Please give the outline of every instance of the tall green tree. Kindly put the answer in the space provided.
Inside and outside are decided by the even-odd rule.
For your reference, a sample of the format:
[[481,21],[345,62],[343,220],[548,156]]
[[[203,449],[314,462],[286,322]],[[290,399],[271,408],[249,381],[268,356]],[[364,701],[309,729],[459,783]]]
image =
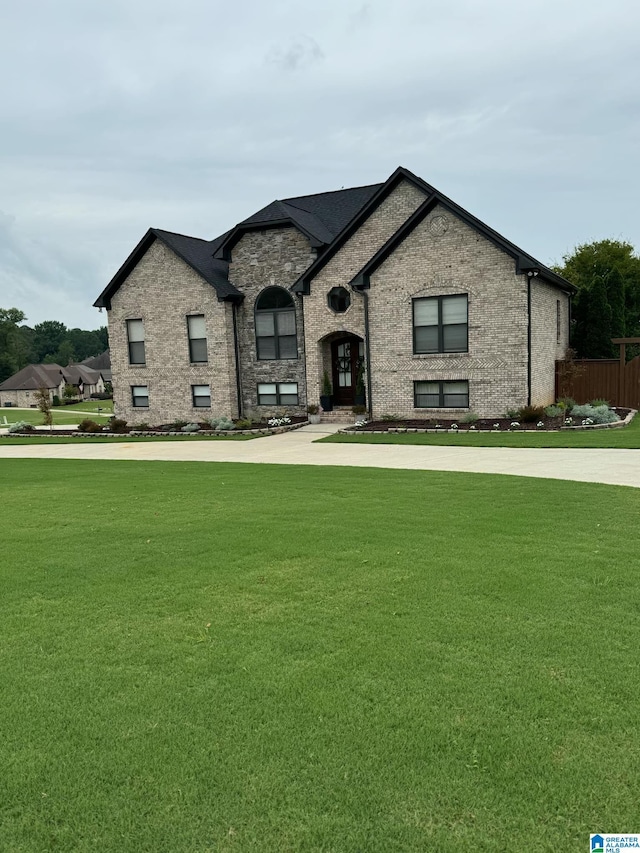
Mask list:
[[20,355],[22,342],[19,324],[26,320],[26,316],[19,308],[0,309],[0,382],[6,379],[22,367]]
[[44,362],[47,357],[50,357],[57,353],[67,334],[67,327],[62,323],[58,321],[44,321],[34,326],[35,337],[34,340],[34,345],[38,362]]
[[577,246],[574,251],[563,258],[564,264],[555,270],[578,287],[578,293],[574,296],[572,310],[573,323],[571,342],[580,357],[590,358],[617,357],[618,348],[610,343],[610,337],[640,336],[640,259],[630,243],[607,239]]

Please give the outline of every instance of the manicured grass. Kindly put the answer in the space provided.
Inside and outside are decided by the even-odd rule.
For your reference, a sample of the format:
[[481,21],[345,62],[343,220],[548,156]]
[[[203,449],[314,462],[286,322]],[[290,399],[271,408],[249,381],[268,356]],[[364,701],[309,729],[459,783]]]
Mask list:
[[587,849],[588,834],[603,826],[622,833],[637,830],[640,755],[637,650],[640,640],[638,491],[619,487],[495,476],[263,465],[2,460],[2,477],[11,498],[3,508],[0,612],[2,708],[0,751],[0,836],[4,850],[120,853],[234,851],[467,851]]
[[231,434],[222,436],[193,434],[175,435],[133,435],[125,434],[113,436],[104,436],[97,434],[90,436],[75,435],[71,436],[41,436],[37,434],[30,436],[16,436],[0,435],[0,446],[48,444],[109,443],[120,442],[186,441],[244,441],[264,436],[254,435]]
[[[92,410],[79,407],[52,407],[53,421],[54,425],[76,424],[85,418],[89,418],[101,424],[107,423],[112,413],[112,408],[106,409],[104,414],[96,414],[96,407]],[[8,424],[20,421],[25,421],[34,425],[44,425],[43,414],[37,409],[1,408],[0,413],[0,428],[5,426],[4,421],[5,415]],[[105,401],[109,406],[111,401]]]
[[527,431],[505,432],[463,432],[458,434],[446,433],[415,433],[374,435],[366,433],[355,435],[333,435],[319,440],[331,443],[355,443],[494,447],[563,448],[617,448],[636,449],[640,448],[640,417],[636,415],[627,427],[614,429],[547,432]]
[[[78,411],[82,411],[92,413],[96,413],[100,410],[109,415],[113,414],[113,400],[92,400],[82,401],[81,403],[70,405],[68,408]],[[56,410],[60,411],[62,407],[61,407]]]

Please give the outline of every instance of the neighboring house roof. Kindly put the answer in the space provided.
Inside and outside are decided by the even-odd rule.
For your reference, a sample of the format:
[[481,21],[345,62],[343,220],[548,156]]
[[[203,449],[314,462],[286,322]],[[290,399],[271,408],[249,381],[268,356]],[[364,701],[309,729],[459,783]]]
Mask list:
[[63,368],[57,364],[40,364],[38,365],[28,365],[0,384],[0,391],[36,390],[42,387],[49,389],[58,388],[63,378]]
[[369,200],[329,246],[299,278],[290,289],[295,292],[309,294],[312,280],[338,251],[402,181],[406,180],[425,193],[425,200],[405,222],[375,254],[351,282],[355,287],[369,287],[369,276],[414,229],[436,205],[442,206],[514,258],[517,273],[533,271],[542,278],[570,293],[577,292],[575,286],[538,261],[407,169],[400,166]]
[[101,354],[84,359],[79,363],[93,369],[102,372],[106,369],[111,369],[110,351],[107,349]]
[[214,259],[213,255],[226,235],[223,235],[215,240],[209,241],[157,229],[151,227],[94,303],[94,307],[104,307],[110,310],[112,297],[156,239],[161,241],[213,286],[220,300],[241,301],[244,296],[228,280],[228,265],[226,261]]
[[74,385],[84,384],[91,385],[96,385],[99,381],[101,375],[100,371],[90,368],[83,364],[73,364],[62,368],[62,374],[67,384]]

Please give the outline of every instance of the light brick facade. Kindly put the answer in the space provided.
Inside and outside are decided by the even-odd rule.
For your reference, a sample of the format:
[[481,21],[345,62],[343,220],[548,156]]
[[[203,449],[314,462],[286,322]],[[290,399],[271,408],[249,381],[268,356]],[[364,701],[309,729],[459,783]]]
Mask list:
[[[405,417],[462,416],[469,410],[482,417],[498,416],[528,403],[546,405],[553,400],[555,360],[563,357],[568,343],[570,285],[557,280],[549,270],[521,266],[529,258],[444,198],[411,178],[396,181],[334,247],[315,249],[306,228],[280,220],[270,225],[249,221],[228,248],[228,282],[236,289],[231,302],[159,239],[154,241],[110,298],[109,323],[116,414],[132,423],[202,420],[213,415],[268,415],[305,412],[307,404],[319,402],[323,372],[333,373],[331,343],[349,334],[368,347],[369,410],[374,419],[388,413]],[[468,301],[468,348],[467,352],[414,354],[413,307],[415,299],[466,294]],[[295,307],[297,358],[258,360],[255,323],[256,301],[265,290],[275,286],[290,294]],[[455,409],[415,409],[414,382],[468,381],[469,406]],[[186,317],[191,314],[205,314],[209,360],[207,364],[190,364]],[[298,406],[259,406],[257,392],[259,383],[296,383]],[[144,321],[146,365],[129,364],[126,320]],[[328,305],[328,294],[335,287],[347,288],[351,299],[348,309],[340,314]],[[211,409],[193,408],[191,386],[210,385]],[[353,279],[380,249],[381,254],[364,289]],[[149,408],[133,407],[132,386],[148,387]],[[290,290],[310,266],[308,287],[303,295]]]

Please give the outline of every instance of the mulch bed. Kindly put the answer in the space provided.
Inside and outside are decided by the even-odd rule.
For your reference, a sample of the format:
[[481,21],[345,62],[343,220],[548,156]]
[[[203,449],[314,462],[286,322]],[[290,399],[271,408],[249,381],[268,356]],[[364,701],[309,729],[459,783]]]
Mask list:
[[[214,435],[221,432],[212,428],[208,423],[199,422],[200,429],[198,432],[184,433],[173,424],[165,424],[152,427],[144,430],[136,429],[135,425],[127,425],[124,429],[119,429],[116,433],[105,430],[101,427],[97,432],[85,432],[62,426],[44,430],[21,430],[10,434],[16,436],[40,436],[45,435],[65,436],[118,435],[123,435],[133,433],[137,435],[162,433],[169,434],[196,435]],[[270,426],[265,420],[259,423],[253,423],[250,428],[236,428],[238,433],[250,431],[271,431],[283,428]],[[304,416],[290,417],[290,424],[285,425],[289,427],[306,423],[308,419]],[[228,434],[234,434],[230,430]]]
[[[519,426],[517,431],[541,431],[557,430],[565,428],[565,417],[550,418],[546,416],[533,422],[520,422],[515,418],[489,418],[479,419],[472,424],[453,419],[439,419],[371,421],[360,427],[353,426],[349,427],[349,431],[363,432],[401,430],[450,430],[455,423],[458,428],[457,432],[476,431],[511,431],[511,423],[518,422]],[[631,410],[621,408],[614,408],[622,421]],[[580,426],[582,418],[575,418],[573,426]],[[545,427],[538,427],[537,422],[542,422]]]

